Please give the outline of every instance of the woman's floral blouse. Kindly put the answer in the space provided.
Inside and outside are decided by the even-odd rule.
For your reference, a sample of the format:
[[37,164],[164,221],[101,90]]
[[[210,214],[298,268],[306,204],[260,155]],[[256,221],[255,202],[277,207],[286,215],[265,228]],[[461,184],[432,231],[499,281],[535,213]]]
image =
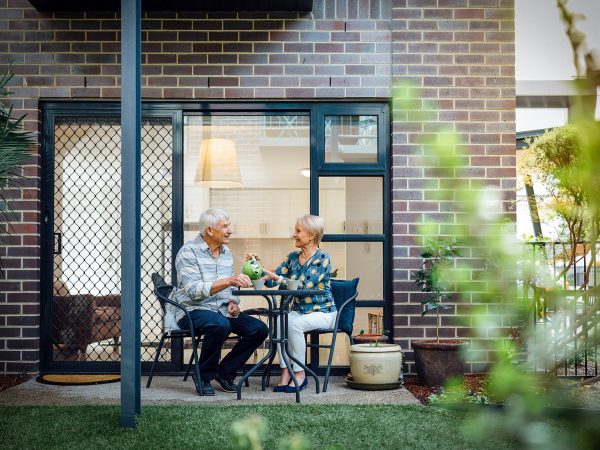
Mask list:
[[[285,279],[298,280],[300,281],[299,289],[316,289],[325,291],[325,294],[305,297],[295,297],[293,301],[293,309],[302,313],[307,314],[314,312],[334,312],[336,309],[331,292],[330,279],[330,273],[331,267],[329,254],[319,249],[303,266],[299,261],[300,251],[291,252],[275,270],[275,273],[284,277],[282,284],[285,284]],[[270,280],[265,283],[268,287],[272,287],[278,283]]]

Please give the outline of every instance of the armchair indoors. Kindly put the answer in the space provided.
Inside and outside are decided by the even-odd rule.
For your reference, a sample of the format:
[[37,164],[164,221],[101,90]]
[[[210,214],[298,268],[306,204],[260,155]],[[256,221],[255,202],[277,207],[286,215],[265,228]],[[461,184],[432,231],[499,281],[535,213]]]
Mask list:
[[54,295],[52,307],[52,328],[53,344],[60,347],[63,352],[70,354],[76,351],[80,358],[84,359],[88,345],[92,343],[112,339],[116,347],[119,343],[120,333],[120,319],[121,297],[117,294],[113,294],[97,296],[90,294],[79,294],[71,295],[67,293],[66,295]]

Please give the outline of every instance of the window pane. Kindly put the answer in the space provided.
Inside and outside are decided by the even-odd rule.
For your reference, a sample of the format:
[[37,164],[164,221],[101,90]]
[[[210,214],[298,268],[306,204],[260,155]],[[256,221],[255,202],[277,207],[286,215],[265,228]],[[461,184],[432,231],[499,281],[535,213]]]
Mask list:
[[320,177],[319,182],[319,206],[320,214],[325,220],[325,233],[330,234],[383,234],[383,191],[382,184],[384,180],[380,177]]
[[320,247],[329,253],[331,258],[332,273],[337,270],[336,278],[341,279],[351,279],[359,277],[360,281],[358,287],[358,300],[383,300],[383,243],[377,242],[323,242]]
[[211,207],[224,209],[229,214],[233,231],[230,247],[234,255],[234,270],[240,270],[246,253],[251,252],[258,253],[264,265],[271,268],[276,267],[294,247],[291,238],[296,218],[309,212],[309,178],[301,174],[301,170],[310,167],[309,116],[234,115],[220,116],[186,116],[184,125],[184,242],[198,235],[198,216],[204,210]]
[[377,116],[345,115],[330,115],[324,117],[325,123],[325,162],[340,163],[373,163],[377,162],[377,131],[378,127]]

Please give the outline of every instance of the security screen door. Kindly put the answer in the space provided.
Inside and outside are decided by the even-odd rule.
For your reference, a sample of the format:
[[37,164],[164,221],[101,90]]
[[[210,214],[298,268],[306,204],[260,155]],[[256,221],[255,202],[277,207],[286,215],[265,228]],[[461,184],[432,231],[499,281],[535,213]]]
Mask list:
[[[42,278],[43,304],[46,312],[42,356],[44,370],[98,370],[117,371],[120,358],[120,294],[121,270],[120,261],[121,231],[121,129],[118,117],[85,111],[74,114],[55,114],[46,110],[46,144],[45,185],[53,195],[45,203],[44,224],[52,233],[46,244],[45,266],[50,268]],[[142,118],[142,230],[142,291],[141,295],[142,327],[142,361],[150,361],[154,356],[154,348],[159,339],[162,328],[162,314],[159,303],[152,292],[151,274],[157,272],[170,282],[172,261],[172,206],[173,126],[171,117],[149,117]],[[175,357],[168,346],[162,361],[170,361]]]

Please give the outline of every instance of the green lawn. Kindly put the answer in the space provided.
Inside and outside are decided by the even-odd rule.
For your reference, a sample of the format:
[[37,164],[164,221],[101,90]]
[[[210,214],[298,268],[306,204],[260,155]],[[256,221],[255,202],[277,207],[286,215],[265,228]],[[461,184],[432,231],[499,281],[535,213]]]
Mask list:
[[503,438],[481,442],[470,441],[461,436],[460,429],[462,416],[458,413],[429,407],[384,405],[317,405],[199,406],[144,406],[136,430],[124,430],[119,427],[119,408],[115,406],[36,407],[0,406],[0,446],[3,450],[12,449],[164,449],[191,448],[224,450],[233,448],[230,433],[231,424],[252,415],[260,415],[266,419],[268,426],[268,437],[265,443],[265,449],[277,448],[280,440],[294,431],[302,433],[315,449],[447,449],[489,449],[516,448],[515,444]]

